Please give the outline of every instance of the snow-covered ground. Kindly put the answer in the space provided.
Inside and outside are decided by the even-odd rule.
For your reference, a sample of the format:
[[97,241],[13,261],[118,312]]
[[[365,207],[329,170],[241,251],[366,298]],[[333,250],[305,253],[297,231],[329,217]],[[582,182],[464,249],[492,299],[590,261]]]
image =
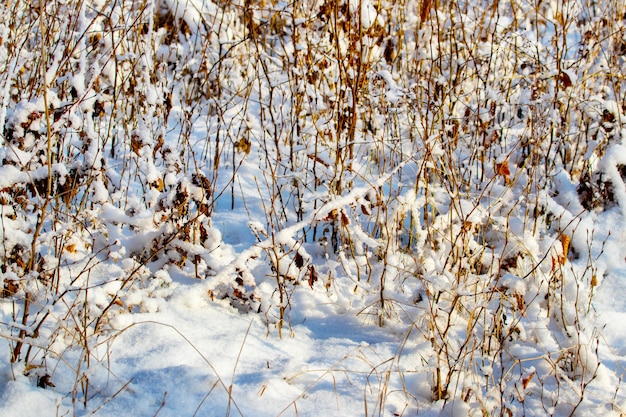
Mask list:
[[[137,313],[118,316],[113,326],[121,331],[91,347],[91,363],[88,371],[73,368],[79,353],[70,352],[64,360],[51,359],[55,386],[74,387],[77,372],[87,372],[90,384],[87,407],[67,393],[54,387],[38,388],[34,380],[22,375],[20,368],[5,362],[1,368],[1,390],[0,415],[9,417],[70,415],[199,416],[325,416],[388,415],[458,416],[481,415],[475,403],[453,403],[431,402],[432,375],[423,355],[429,348],[417,330],[395,325],[380,328],[369,320],[354,314],[354,309],[333,300],[324,292],[296,291],[298,311],[291,314],[289,334],[280,339],[274,326],[268,325],[262,315],[241,313],[224,301],[211,301],[206,295],[206,284],[190,279],[180,279],[173,282],[169,298],[158,300],[154,313]],[[587,324],[595,327],[601,368],[596,379],[588,386],[586,404],[576,416],[619,415],[626,402],[621,379],[626,371],[626,303],[622,291],[626,274],[624,263],[626,248],[619,244],[624,232],[621,223],[604,223],[615,235],[607,244],[607,256],[614,267],[598,287]],[[525,415],[548,415],[544,409],[527,409]],[[2,357],[10,357],[9,344],[5,342],[0,349]],[[11,316],[10,302],[2,303],[4,317]],[[247,229],[235,227],[234,234],[245,234]],[[355,296],[354,303],[362,302]]]
[[396,2],[387,0],[265,1],[156,0],[107,2],[98,0],[29,2],[21,0],[0,7],[0,414],[4,416],[536,416],[625,416],[626,302],[626,97],[626,6],[623,1]]
[[[187,276],[175,267],[146,299],[130,298],[143,305],[132,313],[118,312],[109,324],[111,330],[98,337],[89,348],[89,368],[79,369],[75,366],[86,366],[85,350],[72,348],[72,343],[56,341],[49,352],[62,352],[62,358],[51,354],[46,360],[51,386],[37,387],[38,373],[25,371],[19,364],[2,363],[0,416],[100,415],[173,416],[192,415],[215,416],[231,415],[258,416],[295,415],[303,416],[388,415],[460,416],[481,414],[482,405],[474,401],[432,401],[433,376],[431,346],[418,322],[407,326],[405,319],[391,320],[382,328],[366,313],[371,297],[352,289],[354,281],[337,279],[329,287],[304,284],[293,292],[287,325],[282,338],[278,337],[276,317],[267,317],[268,311],[243,313],[228,301],[209,297],[210,283]],[[619,206],[597,216],[593,215],[598,240],[604,244],[603,252],[596,262],[596,267],[607,272],[593,292],[588,315],[582,316],[581,337],[592,335],[594,339],[587,339],[592,356],[586,366],[598,372],[585,388],[585,398],[576,416],[619,415],[626,402],[621,379],[626,371],[626,334],[624,330],[626,307],[622,289],[626,278],[626,247],[621,243],[626,235]],[[236,262],[237,257],[255,247],[248,223],[248,212],[242,208],[215,213],[217,227],[229,243],[221,242],[225,269]],[[558,395],[546,380],[546,394],[538,387],[524,389],[528,406],[524,415],[568,415],[577,400],[571,397],[554,410],[534,408],[548,396]],[[522,361],[555,362],[564,351],[550,350],[552,335],[541,328],[537,324],[537,349],[518,353]],[[119,267],[114,263],[92,270],[91,280],[104,283]],[[3,323],[11,320],[16,304],[10,299],[3,299],[2,304]],[[260,298],[271,299],[277,291],[267,281],[257,287]],[[1,357],[10,358],[13,339],[5,332],[6,342],[0,348]],[[251,270],[265,271],[262,260],[253,260]],[[428,307],[422,303],[415,309],[422,311]],[[81,385],[81,378],[90,380],[87,386]],[[403,314],[411,317],[410,306]]]

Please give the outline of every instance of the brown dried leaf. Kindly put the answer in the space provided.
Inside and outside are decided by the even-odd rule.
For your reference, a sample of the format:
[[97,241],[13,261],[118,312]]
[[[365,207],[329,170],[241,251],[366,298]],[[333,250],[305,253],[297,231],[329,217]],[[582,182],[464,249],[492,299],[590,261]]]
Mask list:
[[335,221],[338,217],[338,213],[336,209],[333,209],[321,220],[326,221]]
[[206,229],[202,223],[199,224],[200,239],[201,243],[203,243],[204,244],[208,238],[208,233]]
[[304,259],[302,255],[298,252],[297,251],[294,257],[294,261],[297,268],[301,269],[304,265]]
[[235,288],[233,290],[233,297],[242,300],[246,300],[245,293],[240,290],[241,289]]
[[570,245],[570,241],[571,241],[570,237],[564,234],[560,234],[559,239],[561,241],[563,250],[562,255],[559,256],[559,261],[561,265],[564,265],[567,260]]
[[510,182],[510,177],[511,173],[508,164],[508,160],[506,160],[501,163],[496,163],[496,171],[497,175],[500,175],[504,177],[506,183],[509,184]]
[[161,150],[164,144],[164,140],[162,135],[160,135],[157,140],[157,142],[153,149],[153,158],[156,157],[156,153]]
[[37,387],[45,389],[49,387],[55,387],[55,385],[52,381],[51,376],[47,374],[44,375],[37,378]]
[[341,210],[340,212],[341,218],[341,224],[344,228],[345,227],[350,224],[350,220],[345,211]]
[[234,146],[238,153],[246,154],[246,155],[250,153],[251,149],[251,141],[247,138],[243,137],[245,138],[240,139],[239,141],[235,142]]
[[310,264],[308,267],[308,271],[307,272],[308,278],[307,280],[310,287],[313,288],[314,283],[318,280],[318,275],[316,269],[314,265]]
[[535,374],[535,372],[534,371],[522,379],[522,384],[524,389],[526,389],[528,385],[533,378]]
[[211,210],[209,205],[204,203],[199,203],[198,206],[198,211],[208,217],[210,217]]
[[19,283],[13,280],[5,279],[4,282],[4,287],[1,292],[2,299],[3,298],[8,297],[14,295],[18,292],[19,288]]
[[131,146],[132,150],[137,156],[141,156],[140,151],[143,145],[141,141],[137,135],[133,135],[131,139]]
[[616,117],[610,110],[606,109],[604,109],[602,115],[602,122],[605,123],[613,123],[616,121]]
[[422,0],[422,1],[420,5],[420,22],[423,23],[428,19],[430,12],[430,11],[432,0]]
[[151,186],[161,192],[164,190],[164,184],[163,179],[159,178],[151,184]]
[[559,83],[560,81],[562,87],[564,88],[568,88],[572,86],[572,83],[571,79],[567,73],[563,72],[562,71],[559,75]]

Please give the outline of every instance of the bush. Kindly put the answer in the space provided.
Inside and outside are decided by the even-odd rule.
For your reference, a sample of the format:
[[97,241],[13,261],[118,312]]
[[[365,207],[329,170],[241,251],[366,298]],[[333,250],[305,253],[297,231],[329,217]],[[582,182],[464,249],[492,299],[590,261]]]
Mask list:
[[[137,311],[154,311],[167,296],[174,277],[206,279],[210,299],[226,299],[241,310],[259,312],[281,337],[295,308],[294,293],[314,290],[346,301],[354,313],[377,325],[403,324],[407,340],[425,341],[424,361],[432,400],[460,400],[496,415],[524,414],[526,407],[552,414],[564,407],[574,414],[602,365],[597,352],[601,337],[588,323],[594,291],[608,271],[601,258],[609,231],[595,229],[594,218],[626,203],[624,134],[624,7],[616,2],[430,2],[347,1],[281,3],[276,1],[214,2],[146,1],[134,2],[23,2],[0,6],[1,105],[0,200],[2,207],[2,296],[14,313],[1,334],[11,343],[11,361],[43,387],[51,385],[53,364],[72,356],[77,381],[69,389],[76,401],[87,402],[90,384],[87,369],[103,359],[92,350],[121,331],[119,316]],[[254,243],[235,253],[215,224],[220,214],[233,209],[247,212]],[[273,291],[259,289],[269,282]]]

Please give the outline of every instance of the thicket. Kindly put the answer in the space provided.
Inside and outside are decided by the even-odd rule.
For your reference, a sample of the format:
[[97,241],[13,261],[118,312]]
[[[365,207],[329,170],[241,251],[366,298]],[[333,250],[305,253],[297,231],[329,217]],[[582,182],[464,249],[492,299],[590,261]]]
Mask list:
[[[367,301],[356,313],[371,325],[404,324],[407,340],[419,340],[425,351],[423,373],[430,399],[406,389],[407,402],[455,400],[473,404],[488,415],[525,415],[527,405],[548,414],[573,414],[586,399],[585,390],[597,376],[599,333],[586,325],[594,292],[606,272],[600,260],[608,231],[594,229],[594,218],[611,209],[622,215],[626,198],[626,150],[623,146],[625,101],[626,9],[622,1],[425,1],[349,0],[279,2],[262,0],[224,1],[17,1],[0,4],[0,174],[2,307],[13,319],[0,327],[16,370],[31,375],[40,387],[52,386],[55,366],[61,361],[76,371],[74,384],[65,388],[76,402],[88,402],[90,385],[88,368],[106,361],[102,351],[119,330],[115,325],[116,316],[157,308],[154,300],[167,298],[174,273],[206,281],[208,299],[228,299],[236,308],[261,314],[280,337],[286,335],[296,292],[326,291],[330,299],[358,297]],[[230,209],[247,211],[256,243],[232,256],[214,217]],[[275,292],[262,294],[258,286],[270,283]],[[384,409],[385,392],[381,390],[378,408]]]

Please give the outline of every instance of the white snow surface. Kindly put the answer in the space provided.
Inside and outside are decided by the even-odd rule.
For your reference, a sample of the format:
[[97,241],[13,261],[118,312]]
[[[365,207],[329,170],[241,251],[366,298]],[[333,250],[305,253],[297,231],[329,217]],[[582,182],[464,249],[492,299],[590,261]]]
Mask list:
[[[588,68],[571,61],[561,73],[554,69],[551,32],[565,12],[554,2],[540,10],[524,3],[525,15],[498,17],[504,1],[492,11],[466,9],[451,28],[470,31],[485,16],[501,19],[479,36],[446,34],[459,47],[439,50],[436,35],[427,49],[415,43],[433,36],[434,27],[448,28],[449,13],[407,8],[407,30],[401,42],[383,31],[403,14],[369,0],[345,0],[335,11],[314,0],[303,10],[294,10],[298,2],[150,1],[149,24],[139,30],[122,26],[146,17],[130,2],[89,1],[80,9],[89,31],[66,63],[58,47],[45,72],[51,87],[46,98],[21,96],[11,77],[0,84],[0,183],[2,258],[0,314],[0,417],[47,416],[396,416],[455,417],[492,415],[616,417],[626,415],[626,244],[626,136],[622,100],[606,87],[593,98],[585,88],[601,77],[604,65]],[[8,57],[8,28],[0,23],[0,66],[16,77],[29,73],[31,56]],[[421,71],[464,51],[469,40],[480,43],[464,59],[453,58],[444,71],[410,81],[402,68],[417,61]],[[55,91],[54,78],[65,64],[75,72],[62,76],[76,92]],[[517,58],[541,55],[542,63],[524,62],[514,69],[505,46],[511,42]],[[322,18],[338,27],[361,32],[327,34]],[[536,12],[553,19],[534,31]],[[171,21],[152,17],[169,9]],[[11,360],[18,344],[23,343],[18,361]],[[307,98],[295,106],[294,92]],[[130,51],[134,35],[142,46]],[[600,20],[579,21],[581,27]]]
[[[73,402],[70,394],[52,388],[38,389],[33,381],[5,361],[0,368],[0,415],[7,417],[64,415],[68,414],[108,416],[130,415],[141,416],[222,416],[227,415],[260,416],[323,416],[369,415],[380,406],[380,389],[386,388],[385,410],[399,413],[416,406],[422,416],[468,416],[471,405],[461,401],[429,403],[432,382],[429,373],[423,371],[422,342],[417,338],[407,338],[406,329],[396,326],[380,328],[368,320],[343,312],[360,302],[357,298],[332,301],[325,290],[295,292],[293,303],[300,307],[290,317],[291,324],[282,339],[278,338],[274,325],[268,325],[263,316],[241,313],[224,301],[209,301],[204,283],[180,277],[171,284],[167,300],[156,300],[151,312],[118,315],[110,326],[122,332],[91,347],[90,398],[87,407]],[[615,403],[623,408],[626,404],[618,379],[626,374],[626,332],[626,303],[622,290],[626,276],[624,238],[626,232],[621,216],[614,211],[599,219],[595,227],[611,230],[604,259],[607,272],[593,299],[592,310],[596,313],[589,324],[595,326],[600,337],[599,356],[602,362],[597,377],[587,388],[596,404],[580,410],[579,416],[620,415],[603,403],[615,395]],[[72,384],[78,371],[72,367],[77,353],[68,350],[66,358],[55,365],[54,382],[59,385]],[[229,232],[236,236],[247,236],[246,213],[239,211],[242,221],[229,226]],[[0,306],[4,318],[12,313],[11,303],[2,299]],[[8,343],[0,344],[0,356],[9,357]],[[409,404],[402,390],[413,393],[414,402]],[[102,268],[92,273],[105,276],[112,271]],[[532,357],[537,353],[520,351],[520,356]],[[274,288],[261,286],[269,294]]]

